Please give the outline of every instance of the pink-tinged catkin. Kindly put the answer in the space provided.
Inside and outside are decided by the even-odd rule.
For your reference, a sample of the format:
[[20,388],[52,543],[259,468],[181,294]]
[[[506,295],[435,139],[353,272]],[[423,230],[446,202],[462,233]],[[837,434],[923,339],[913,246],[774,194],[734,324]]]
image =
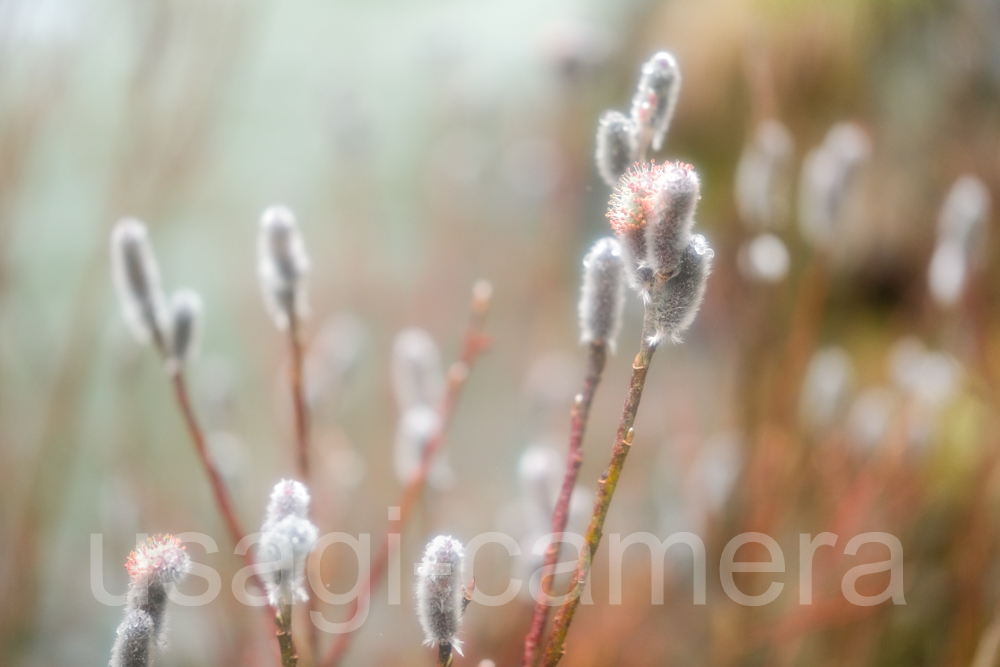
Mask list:
[[261,574],[267,589],[269,601],[273,606],[308,600],[308,594],[304,586],[306,561],[318,538],[318,530],[307,518],[310,496],[306,486],[295,480],[280,480],[273,489],[261,530],[261,538],[258,548],[258,561],[263,564],[278,564],[270,570]]
[[176,291],[171,297],[170,306],[170,320],[169,343],[170,361],[178,367],[182,365],[196,354],[199,347],[202,327],[202,313],[203,309],[201,297],[197,292],[187,289]]
[[704,236],[699,234],[692,237],[681,259],[679,271],[674,277],[667,280],[658,279],[651,295],[651,303],[656,329],[651,341],[655,345],[665,339],[679,344],[682,335],[689,327],[696,316],[703,298],[714,255]]
[[461,654],[460,643],[456,636],[461,623],[464,597],[463,584],[463,571],[464,549],[459,541],[449,536],[437,536],[427,546],[418,573],[416,592],[418,617],[425,635],[425,644],[429,646],[447,644]]
[[[607,216],[614,232],[621,243],[628,284],[648,301],[656,273],[661,272],[670,275],[675,272],[680,250],[686,247],[693,219],[694,208],[699,195],[698,179],[690,164],[669,163],[639,163],[625,172],[611,196]],[[651,252],[650,241],[656,244],[657,252]]]
[[156,535],[136,547],[127,560],[126,567],[131,580],[126,598],[125,619],[119,627],[115,644],[112,651],[111,667],[139,667],[149,664],[153,647],[162,644],[169,590],[182,580],[190,568],[190,558],[178,539],[169,535]]
[[305,280],[311,265],[294,214],[286,206],[272,206],[264,211],[261,217],[258,241],[258,275],[265,305],[279,329],[287,329],[292,317],[303,318],[309,314]]
[[631,114],[633,123],[638,127],[639,153],[645,153],[645,144],[651,144],[653,150],[661,150],[675,110],[681,83],[680,70],[674,57],[669,52],[657,52],[642,67],[640,80],[632,102]]
[[583,260],[584,271],[579,304],[579,317],[582,343],[604,342],[613,351],[621,325],[625,291],[625,272],[621,246],[616,239],[608,237],[597,241]]
[[133,218],[125,218],[118,222],[112,231],[110,244],[113,279],[123,316],[133,335],[140,343],[147,344],[152,338],[159,347],[163,342],[167,316],[165,301],[161,287],[158,265],[144,224]]
[[617,111],[606,111],[600,116],[596,138],[596,149],[595,160],[598,171],[604,181],[611,187],[615,187],[622,175],[637,160],[636,141],[636,126],[630,118]]

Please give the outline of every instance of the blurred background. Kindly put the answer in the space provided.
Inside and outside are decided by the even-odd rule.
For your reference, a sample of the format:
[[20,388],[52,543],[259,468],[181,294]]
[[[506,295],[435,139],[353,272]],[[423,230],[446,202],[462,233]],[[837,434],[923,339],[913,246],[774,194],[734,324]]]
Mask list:
[[[602,110],[628,110],[642,62],[659,49],[674,53],[684,76],[677,112],[660,159],[689,161],[703,180],[697,226],[717,252],[704,306],[682,345],[663,347],[653,361],[631,451],[605,533],[696,531],[708,546],[708,605],[692,606],[690,553],[670,549],[663,606],[650,604],[650,555],[643,546],[627,551],[623,605],[608,606],[607,542],[594,562],[593,606],[583,606],[570,633],[564,665],[994,665],[1000,640],[1000,471],[996,232],[987,201],[1000,190],[1000,7],[994,0],[484,0],[472,1],[0,0],[0,665],[106,664],[122,609],[100,605],[91,592],[91,533],[103,533],[101,569],[108,592],[125,592],[124,562],[139,533],[201,531],[216,537],[219,554],[190,545],[191,557],[222,572],[223,593],[207,607],[173,607],[169,645],[160,665],[275,664],[259,613],[235,603],[228,584],[239,567],[155,354],[132,341],[113,300],[107,239],[115,220],[130,214],[147,222],[167,288],[195,287],[206,301],[202,353],[189,367],[194,401],[246,526],[258,526],[273,483],[294,473],[286,342],[262,307],[255,271],[256,224],[262,208],[279,201],[296,210],[311,259],[308,381],[314,422],[314,518],[321,532],[371,533],[376,546],[401,486],[393,453],[399,412],[389,376],[394,338],[404,327],[423,327],[437,343],[445,369],[458,354],[474,281],[492,281],[491,349],[472,370],[445,444],[445,456],[403,537],[403,605],[389,608],[383,586],[344,664],[433,664],[408,599],[413,563],[432,535],[508,531],[528,549],[543,527],[568,437],[569,410],[585,371],[575,316],[581,257],[594,240],[610,233],[604,216],[610,191],[594,167],[594,130]],[[597,478],[607,461],[639,336],[641,305],[630,296],[622,335],[593,406],[572,529],[583,530]],[[847,539],[865,531],[892,532],[904,543],[906,605],[852,606],[838,585],[849,566],[888,558],[878,545],[841,557]],[[783,545],[786,574],[736,576],[744,593],[761,594],[772,580],[787,584],[777,602],[753,609],[729,601],[718,582],[719,553],[732,536],[749,529],[767,533]],[[467,653],[455,665],[516,664],[532,610],[526,595],[503,607],[469,607],[462,632]],[[826,191],[835,233],[817,241],[805,192],[819,177],[804,167],[837,150],[830,127],[845,120],[862,139],[857,168]],[[492,544],[475,561],[476,585],[493,596],[534,566]],[[798,533],[841,535],[839,545],[816,556],[812,607],[798,605]],[[358,570],[350,550],[330,548],[322,569],[335,592],[350,590]],[[857,590],[874,596],[887,586],[885,573],[861,579]],[[328,621],[342,621],[346,609],[320,605]],[[948,230],[964,223],[973,231],[956,241]],[[182,589],[196,595],[205,584],[193,578]],[[740,559],[767,559],[747,546]]]

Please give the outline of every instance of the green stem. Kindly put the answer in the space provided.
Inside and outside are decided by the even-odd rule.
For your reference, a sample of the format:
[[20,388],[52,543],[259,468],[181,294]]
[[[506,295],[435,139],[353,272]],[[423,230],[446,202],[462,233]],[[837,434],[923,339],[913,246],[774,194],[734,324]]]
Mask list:
[[281,656],[281,662],[283,667],[296,667],[298,658],[292,638],[291,622],[292,620],[291,609],[291,605],[283,601],[279,603],[275,616],[275,624],[277,628],[277,637],[279,644]]
[[544,653],[542,665],[554,667],[564,654],[566,636],[578,606],[590,572],[592,559],[598,548],[603,534],[603,526],[626,458],[631,448],[634,433],[633,426],[651,359],[657,345],[649,341],[653,331],[652,312],[648,306],[645,313],[640,349],[633,364],[633,371],[609,465],[599,481],[593,512],[586,534],[587,549],[582,550],[573,577],[570,593],[556,615]]

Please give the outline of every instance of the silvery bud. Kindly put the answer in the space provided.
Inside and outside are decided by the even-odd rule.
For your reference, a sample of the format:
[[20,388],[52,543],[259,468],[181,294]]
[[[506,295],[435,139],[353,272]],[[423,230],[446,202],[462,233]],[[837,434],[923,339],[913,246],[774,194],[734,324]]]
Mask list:
[[636,127],[630,118],[617,111],[606,111],[600,116],[596,138],[596,166],[603,180],[611,187],[615,187],[622,175],[637,160],[636,147]]
[[664,163],[659,181],[657,197],[646,228],[646,243],[650,267],[663,278],[673,276],[678,270],[681,257],[688,245],[696,206],[700,196],[700,185],[698,177],[692,166],[684,163]]
[[632,102],[631,114],[633,123],[639,128],[639,138],[640,154],[645,152],[645,147],[651,143],[653,150],[661,149],[675,109],[681,83],[681,76],[676,60],[669,52],[658,52],[642,66],[640,80]]
[[581,334],[581,343],[604,342],[614,351],[616,338],[620,329],[624,304],[625,272],[620,244],[616,239],[608,237],[597,241],[583,260],[584,272],[579,305],[579,314]]
[[[130,576],[130,582],[126,598],[126,624],[134,611],[140,610],[147,615],[149,626],[149,636],[153,645],[161,643],[165,622],[169,591],[185,577],[190,568],[190,559],[179,539],[169,535],[157,535],[148,539],[144,544],[137,545],[127,560],[126,568]],[[132,641],[120,633],[119,640],[123,642]],[[131,621],[138,623],[141,619],[136,615]]]
[[144,224],[133,218],[125,218],[117,223],[111,234],[111,253],[113,280],[124,318],[135,338],[141,343],[147,343],[152,339],[159,348],[163,346],[166,317],[165,302],[161,287],[158,265]]
[[440,418],[436,410],[426,405],[415,405],[402,413],[397,429],[395,443],[394,462],[397,479],[402,484],[409,484],[420,468],[427,445],[437,436],[440,429]]
[[987,189],[979,179],[971,175],[964,175],[957,180],[950,190],[941,210],[938,228],[938,241],[928,269],[928,283],[931,295],[938,304],[945,307],[953,305],[964,291],[967,274],[981,262],[983,255],[986,222],[990,211],[990,195]]
[[427,546],[418,573],[416,592],[418,617],[425,635],[425,644],[429,646],[448,644],[461,654],[460,643],[456,636],[460,626],[464,607],[463,574],[464,549],[460,542],[449,536],[437,536]]
[[147,667],[151,661],[150,653],[153,643],[153,622],[148,613],[139,608],[128,613],[122,623],[118,626],[116,640],[112,649],[110,667]]
[[655,325],[655,332],[649,341],[653,344],[657,344],[664,339],[668,339],[675,343],[679,343],[682,335],[692,323],[700,307],[704,294],[714,254],[703,235],[693,235],[681,259],[679,272],[673,278],[666,280],[658,280],[651,294],[651,304]]
[[283,206],[272,206],[264,211],[261,217],[258,241],[258,273],[265,305],[279,329],[287,329],[291,317],[303,318],[309,315],[305,281],[310,265],[303,240],[294,215],[291,210]]
[[308,594],[304,587],[306,561],[318,538],[318,529],[306,518],[310,499],[308,491],[303,484],[292,480],[282,480],[274,487],[261,530],[261,538],[258,548],[258,560],[263,563],[278,563],[277,567],[261,574],[266,587],[270,604],[274,606],[307,600]]
[[777,120],[770,119],[761,122],[742,152],[736,173],[734,193],[737,207],[742,222],[751,229],[762,230],[776,227],[782,218],[781,214],[787,193],[789,171],[793,155],[794,143],[791,134],[785,126]]
[[859,166],[867,160],[871,150],[870,142],[864,130],[854,123],[843,122],[835,125],[829,130],[822,144],[809,153],[803,163],[799,189],[799,214],[801,231],[805,239],[815,246],[826,247],[831,243],[843,216],[843,208],[848,196],[852,179]]
[[196,354],[200,344],[202,324],[202,301],[199,294],[192,290],[180,290],[172,295],[170,305],[170,334],[169,338],[170,358],[172,362],[180,366]]
[[394,339],[391,365],[392,383],[398,406],[403,410],[418,405],[436,407],[444,392],[445,382],[439,349],[430,334],[420,328],[408,328],[400,332]]

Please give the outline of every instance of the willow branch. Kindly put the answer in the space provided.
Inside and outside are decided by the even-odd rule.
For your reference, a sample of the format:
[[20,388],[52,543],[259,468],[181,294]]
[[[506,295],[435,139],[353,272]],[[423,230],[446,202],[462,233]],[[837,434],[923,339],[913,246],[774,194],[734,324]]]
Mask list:
[[607,357],[607,344],[603,341],[595,341],[589,346],[588,367],[582,391],[577,397],[572,411],[569,446],[563,483],[552,517],[552,527],[553,539],[546,549],[542,573],[542,596],[536,603],[530,629],[525,641],[522,667],[530,667],[534,663],[538,645],[548,619],[550,606],[547,599],[552,593],[552,577],[545,576],[557,562],[561,543],[557,537],[565,531],[568,521],[571,498],[583,459],[582,443],[593,398],[602,376]]
[[297,456],[297,467],[300,478],[304,483],[308,483],[309,463],[309,416],[304,390],[304,353],[301,338],[300,321],[294,310],[290,310],[288,328],[291,358],[289,372],[289,379],[293,402]]
[[603,534],[603,527],[618,481],[633,440],[633,425],[640,402],[647,373],[656,345],[649,340],[653,330],[651,308],[646,308],[640,349],[633,363],[633,371],[609,465],[599,481],[593,512],[586,534],[587,548],[582,550],[572,580],[570,593],[556,615],[543,656],[543,664],[547,667],[554,667],[563,656],[565,640],[590,572],[592,559],[598,548]]
[[275,616],[276,634],[280,649],[281,661],[282,667],[297,667],[298,658],[292,637],[292,622],[291,605],[283,601],[277,606]]
[[[183,369],[176,368],[171,376],[176,401],[181,412],[197,455],[208,477],[216,503],[233,543],[238,544],[246,534],[239,521],[230,496],[216,465],[208,453],[206,439],[192,408],[188,393]],[[247,566],[254,567],[254,561],[248,550],[243,556]],[[255,572],[252,578],[262,591],[264,586]]]
[[[462,349],[458,360],[454,362],[448,372],[448,387],[438,410],[441,426],[425,447],[418,470],[405,487],[397,504],[399,508],[399,519],[390,521],[372,565],[367,583],[351,604],[349,616],[353,617],[359,608],[367,607],[373,591],[379,584],[387,569],[390,553],[390,534],[399,534],[412,512],[424,488],[435,456],[442,446],[445,433],[452,420],[463,387],[473,365],[480,355],[489,346],[489,339],[483,330],[490,303],[491,289],[488,283],[480,282],[474,286],[470,317],[463,338]],[[354,632],[338,634],[321,663],[322,667],[333,667],[339,663],[348,649]]]

